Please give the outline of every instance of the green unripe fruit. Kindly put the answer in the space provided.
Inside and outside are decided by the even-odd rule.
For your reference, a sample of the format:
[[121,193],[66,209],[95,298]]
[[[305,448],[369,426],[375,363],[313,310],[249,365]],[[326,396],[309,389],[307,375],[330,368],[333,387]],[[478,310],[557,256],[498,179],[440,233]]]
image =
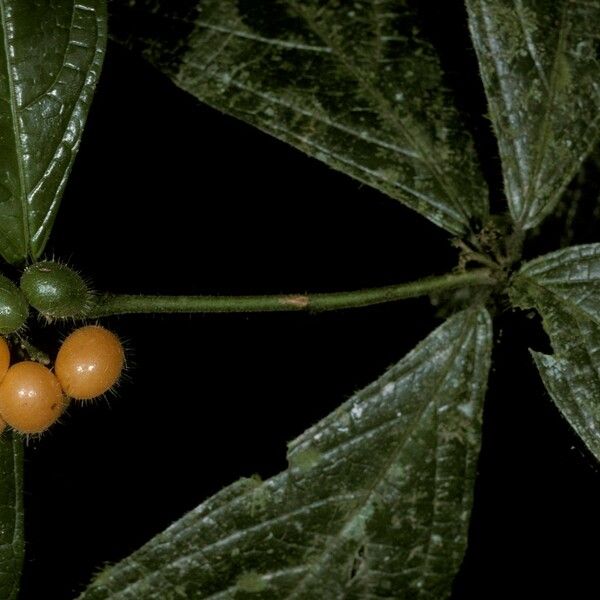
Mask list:
[[48,318],[63,318],[84,316],[90,305],[91,293],[82,277],[74,270],[63,264],[50,261],[42,261],[29,266],[22,275],[20,283],[23,292],[30,305],[37,309],[40,313]]
[[26,299],[21,291],[11,280],[0,274],[0,334],[7,334],[15,332],[23,326],[28,316],[29,309]]

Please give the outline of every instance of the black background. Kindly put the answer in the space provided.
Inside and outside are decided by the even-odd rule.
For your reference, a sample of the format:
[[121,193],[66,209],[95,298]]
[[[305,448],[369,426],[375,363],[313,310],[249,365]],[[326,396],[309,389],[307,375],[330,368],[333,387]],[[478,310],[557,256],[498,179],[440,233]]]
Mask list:
[[[373,380],[441,322],[426,298],[387,306],[320,315],[194,316],[133,316],[109,319],[106,323],[128,342],[129,368],[116,396],[95,406],[73,407],[61,425],[28,447],[26,457],[26,557],[22,598],[60,600],[73,598],[102,565],[120,560],[208,496],[239,477],[257,473],[266,478],[285,468],[285,443],[332,410],[356,390]],[[101,291],[153,293],[247,293],[332,291],[396,283],[452,269],[457,258],[446,233],[403,206],[246,125],[198,103],[136,57],[111,43],[93,109],[48,250],[82,271]],[[574,599],[597,598],[596,574],[600,533],[600,471],[548,399],[529,358],[527,347],[549,351],[537,318],[501,309],[496,313],[494,365],[485,412],[484,437],[468,553],[455,585],[454,600],[498,598],[545,598],[552,594]],[[460,2],[423,2],[426,26],[441,51],[448,79],[478,145],[496,211],[503,210],[499,164]],[[34,338],[51,353],[70,326],[34,328]],[[552,228],[528,253],[554,246]]]

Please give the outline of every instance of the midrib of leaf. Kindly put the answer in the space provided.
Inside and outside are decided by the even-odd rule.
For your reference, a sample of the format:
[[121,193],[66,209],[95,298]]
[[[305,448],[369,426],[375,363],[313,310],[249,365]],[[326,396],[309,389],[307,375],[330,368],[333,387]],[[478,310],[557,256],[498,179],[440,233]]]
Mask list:
[[[415,417],[411,426],[407,431],[405,439],[400,441],[394,452],[390,453],[390,458],[384,465],[374,483],[367,491],[367,498],[364,503],[365,506],[373,501],[373,495],[392,467],[398,460],[407,445],[412,439],[415,431],[420,424],[423,418],[436,404],[439,397],[439,391],[443,386],[457,357],[463,349],[470,330],[471,322],[467,319],[460,340],[446,362],[445,369],[439,374],[435,387],[436,391],[429,402],[425,404]],[[434,487],[432,503],[432,511],[430,525],[435,521],[435,514],[437,503],[437,496],[439,489],[438,482],[438,456],[439,442],[438,413],[434,411],[436,438],[434,470]],[[342,533],[347,531],[365,509],[358,506],[348,524],[344,528]],[[430,557],[431,534],[428,539],[428,544],[423,562],[424,566],[429,563]],[[393,419],[386,424],[394,423],[398,419]],[[362,432],[363,435],[368,434],[368,432]],[[422,569],[426,572],[426,565]],[[467,454],[464,459],[467,460]]]
[[[225,538],[220,539],[203,547],[199,550],[181,556],[172,564],[177,564],[185,561],[190,558],[194,558],[198,554],[204,555],[207,551],[226,546],[231,542],[249,532],[258,532],[275,524],[313,508],[318,506],[322,506],[335,501],[343,499],[351,499],[355,497],[355,493],[347,493],[327,497],[302,506],[296,509],[269,519],[262,521],[256,525],[243,529],[238,530]],[[123,589],[122,593],[130,590],[137,585],[142,583],[155,574],[149,573],[146,577]],[[230,508],[230,504],[226,504],[221,507],[211,512],[210,515],[214,516],[226,511]],[[251,490],[236,497],[235,501],[238,502],[254,494],[255,490]],[[275,485],[284,476],[276,477],[271,480]],[[185,536],[176,537],[178,540]],[[305,564],[302,568],[307,568]]]
[[[430,162],[429,155],[433,154],[433,148],[424,148],[418,140],[418,136],[414,135],[397,116],[386,98],[373,86],[368,84],[368,74],[364,73],[358,68],[323,30],[309,13],[295,0],[287,0],[298,15],[302,17],[312,31],[322,40],[326,47],[330,48],[347,73],[358,83],[361,89],[366,92],[379,108],[382,114],[394,129],[404,136],[417,151],[416,156],[428,169],[445,193],[452,206],[465,221],[469,222],[469,216],[462,208],[457,200],[453,186],[449,186],[446,180],[435,166],[435,162]],[[413,194],[419,196],[416,191],[410,190]]]
[[[34,255],[39,236],[43,233],[47,226],[49,220],[54,218],[57,204],[61,198],[63,190],[70,174],[70,169],[67,169],[63,174],[55,196],[47,211],[44,219],[30,239],[34,248]],[[63,56],[66,57],[69,46],[72,42],[72,32],[75,26],[75,10],[90,11],[89,7],[74,1],[72,5],[69,29],[70,34],[68,43],[66,44]],[[53,81],[44,92],[40,93],[37,98],[32,99],[28,104],[23,106],[22,110],[33,104],[55,86],[59,80],[61,72],[67,67],[74,68],[63,60],[61,68],[58,71]],[[54,155],[49,161],[46,166],[45,172],[35,184],[31,186],[29,192],[34,193],[39,187],[43,181],[44,177],[51,165],[54,159]],[[89,84],[89,71],[82,81],[78,93],[79,101],[83,91]],[[74,114],[78,108],[78,101],[72,105],[69,115],[69,123],[71,123]],[[94,65],[99,53],[98,46],[96,45],[94,56],[89,66]],[[78,149],[79,141],[74,146],[74,150]],[[28,220],[30,216],[28,211],[26,215]]]
[[[284,128],[271,124],[270,127],[275,131],[279,131],[288,135],[317,150],[325,153],[339,161],[365,173],[374,178],[390,184],[391,183],[378,173],[345,156],[335,153],[329,149],[304,136],[300,136],[293,132]],[[432,204],[441,212],[453,217],[458,216],[447,207],[438,203],[432,198],[405,185],[398,181],[391,184],[401,190],[411,194]],[[244,85],[232,81],[231,85],[257,95],[264,98],[264,95],[257,92]],[[289,104],[285,104],[286,108],[287,107],[296,109]],[[270,101],[277,102],[277,100],[269,97]],[[404,149],[403,153],[408,154]],[[398,150],[398,146],[393,149]],[[348,131],[347,127],[343,129]],[[302,112],[299,108],[298,112]],[[374,141],[370,138],[369,141]]]
[[21,219],[23,230],[24,253],[27,257],[30,252],[30,239],[29,216],[27,202],[27,195],[23,161],[22,160],[23,151],[18,112],[13,76],[13,68],[11,54],[9,49],[11,43],[9,39],[10,32],[13,28],[7,17],[6,12],[5,0],[0,0],[0,16],[4,48],[3,47],[7,68],[7,80],[10,96],[11,121],[13,129],[13,134],[15,143],[16,157],[19,174],[19,198],[22,215]]
[[194,24],[198,27],[226,34],[233,37],[237,37],[271,45],[287,48],[312,52],[331,53],[331,49],[326,47],[310,45],[294,42],[269,38],[235,30],[221,26],[198,21]]
[[[231,79],[230,84],[239,89],[250,93],[258,97],[280,105],[304,116],[312,118],[328,126],[361,139],[363,139],[383,148],[391,150],[407,157],[422,160],[422,157],[415,151],[385,141],[374,137],[364,135],[352,128],[327,118],[326,116],[311,112],[300,107],[291,102],[282,99],[270,94],[266,94],[256,90],[246,84],[236,81],[231,74]],[[289,133],[289,130],[281,128],[282,131]],[[326,152],[331,152],[327,148]],[[353,161],[352,165],[357,165]],[[307,138],[299,138],[303,140]]]
[[[390,182],[382,175],[347,157],[334,152],[330,149],[320,145],[309,138],[297,134],[289,129],[270,123],[269,128],[295,138],[343,163],[353,167],[381,181],[393,186],[422,200],[433,206],[439,211],[453,218],[459,218],[465,212],[460,209],[458,214],[453,203],[449,206],[444,204],[433,198],[398,181]],[[305,110],[288,101],[283,100],[272,95],[259,92],[248,85],[235,80],[235,75],[229,74],[229,85],[249,93],[257,97],[282,106],[300,114],[321,122],[329,126],[379,146],[418,160],[425,164],[421,154],[370,136],[365,136],[349,127],[332,121],[317,113]]]
[[[510,105],[510,94],[506,88],[506,83],[502,77],[498,78],[500,88],[502,93],[502,99],[505,107],[508,112],[509,118],[512,114],[512,108]],[[493,38],[490,29],[489,14],[484,8],[482,2],[479,2],[479,6],[482,16],[482,21],[485,27],[485,31],[488,41],[492,46]],[[496,52],[492,52],[492,58],[494,62],[494,67],[497,73],[501,73],[504,67]],[[521,153],[519,150],[519,140],[515,138],[511,140],[515,156],[520,157]],[[520,187],[523,188],[523,174],[519,168]],[[490,112],[493,104],[489,103]],[[498,132],[494,126],[496,136]],[[479,71],[483,71],[482,66]]]
[[[27,236],[27,241],[35,248],[36,243],[39,235],[43,232],[49,218],[53,217],[57,200],[56,196],[48,208],[46,216],[35,232],[31,233],[29,224],[30,214],[26,207],[24,217],[26,221],[28,231]],[[51,85],[21,108],[25,111],[27,107],[33,105],[54,87],[59,80],[60,75],[65,66],[64,58],[71,40],[71,35],[69,41],[65,47],[63,55],[62,67],[57,73]],[[25,192],[28,194],[35,192],[43,182],[44,176],[48,171],[51,165],[53,159],[52,158],[46,164],[44,174]],[[84,9],[84,7],[73,1],[73,7],[71,11],[71,17],[69,31],[73,31],[75,12],[76,9]],[[63,174],[58,190],[59,198],[66,183],[69,173],[68,171]],[[76,107],[75,103],[70,113],[69,122],[72,117]],[[80,90],[85,86],[85,79]]]
[[[589,320],[600,326],[600,317],[596,317],[582,309],[576,304],[574,302],[570,302],[555,291],[530,277],[520,273],[517,278],[523,280],[529,285],[536,288],[549,295],[564,307],[567,311],[580,318]],[[582,284],[579,282],[572,282],[573,284],[577,283]]]
[[[335,539],[324,550],[319,563],[325,562],[323,557],[331,557],[335,548],[339,546],[342,540],[346,538],[352,538],[351,534],[354,527],[360,524],[363,515],[373,503],[373,497],[377,489],[395,464],[413,436],[414,431],[431,408],[435,407],[439,392],[450,372],[456,358],[463,349],[468,334],[470,330],[470,320],[467,320],[459,343],[457,343],[455,349],[449,357],[444,369],[437,378],[436,391],[429,402],[425,403],[414,419],[403,440],[399,441],[397,446],[379,472],[379,476],[375,477],[371,486],[362,492],[367,496],[362,503],[358,503],[347,522],[342,528]],[[294,593],[289,596],[290,600],[302,592],[308,579],[313,573],[311,568],[298,584]],[[434,522],[438,486],[434,486],[432,506],[433,510],[430,522]],[[436,435],[435,464],[434,479],[437,483],[438,466],[437,453],[438,447],[437,442],[439,434],[439,430]],[[349,442],[352,443],[364,436],[369,434],[372,430],[362,431],[360,435]],[[391,426],[399,417],[397,417],[380,426]],[[431,535],[428,541],[428,547],[424,564],[429,558],[429,548],[431,541]],[[328,449],[327,455],[339,449],[340,445]],[[362,545],[360,541],[356,545],[357,549]],[[437,412],[434,411],[436,422],[438,418]]]
[[[537,207],[536,199],[538,187],[538,181],[543,164],[544,156],[544,152],[550,132],[550,117],[552,109],[555,103],[556,96],[558,89],[558,80],[559,62],[562,50],[564,50],[566,38],[566,16],[567,8],[564,4],[561,13],[557,45],[553,60],[546,105],[540,129],[539,138],[534,150],[535,154],[534,166],[523,210],[520,221],[521,224],[529,218]],[[521,11],[517,11],[519,22],[524,32],[526,32],[526,26],[523,20]],[[534,63],[538,66],[537,55],[531,54],[530,43],[527,46]],[[545,77],[541,79],[545,81]]]
[[549,88],[549,87],[545,73],[533,40],[524,22],[524,14],[522,0],[517,0],[515,3],[515,9],[519,17],[519,24],[527,45],[528,51],[534,62],[538,74],[546,87]]

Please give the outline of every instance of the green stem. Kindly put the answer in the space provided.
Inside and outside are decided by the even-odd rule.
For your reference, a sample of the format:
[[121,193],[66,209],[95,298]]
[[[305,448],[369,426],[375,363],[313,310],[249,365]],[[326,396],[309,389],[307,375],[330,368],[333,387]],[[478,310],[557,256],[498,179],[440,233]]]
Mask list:
[[105,295],[97,298],[94,305],[86,315],[92,318],[120,314],[145,313],[234,313],[304,311],[317,312],[362,307],[422,296],[441,291],[460,287],[493,285],[497,282],[486,268],[459,274],[448,274],[403,284],[346,292],[287,295],[243,296],[179,296]]
[[18,334],[16,334],[17,340],[18,338],[18,343],[22,349],[27,355],[29,359],[40,363],[46,365],[50,365],[51,361],[48,355],[44,352],[39,349]]

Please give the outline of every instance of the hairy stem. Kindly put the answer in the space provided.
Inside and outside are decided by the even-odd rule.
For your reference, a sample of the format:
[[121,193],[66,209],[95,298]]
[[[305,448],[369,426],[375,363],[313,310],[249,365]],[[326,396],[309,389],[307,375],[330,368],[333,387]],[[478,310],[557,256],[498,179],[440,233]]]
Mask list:
[[29,342],[18,334],[16,334],[17,342],[21,349],[26,354],[29,359],[40,363],[46,365],[50,365],[51,361],[48,355],[44,352]]
[[245,296],[177,296],[117,295],[108,294],[98,297],[87,316],[92,318],[119,314],[146,313],[236,313],[302,311],[318,312],[363,307],[426,295],[444,290],[463,287],[493,285],[497,282],[486,268],[463,273],[443,275],[403,284],[347,292],[283,295]]

